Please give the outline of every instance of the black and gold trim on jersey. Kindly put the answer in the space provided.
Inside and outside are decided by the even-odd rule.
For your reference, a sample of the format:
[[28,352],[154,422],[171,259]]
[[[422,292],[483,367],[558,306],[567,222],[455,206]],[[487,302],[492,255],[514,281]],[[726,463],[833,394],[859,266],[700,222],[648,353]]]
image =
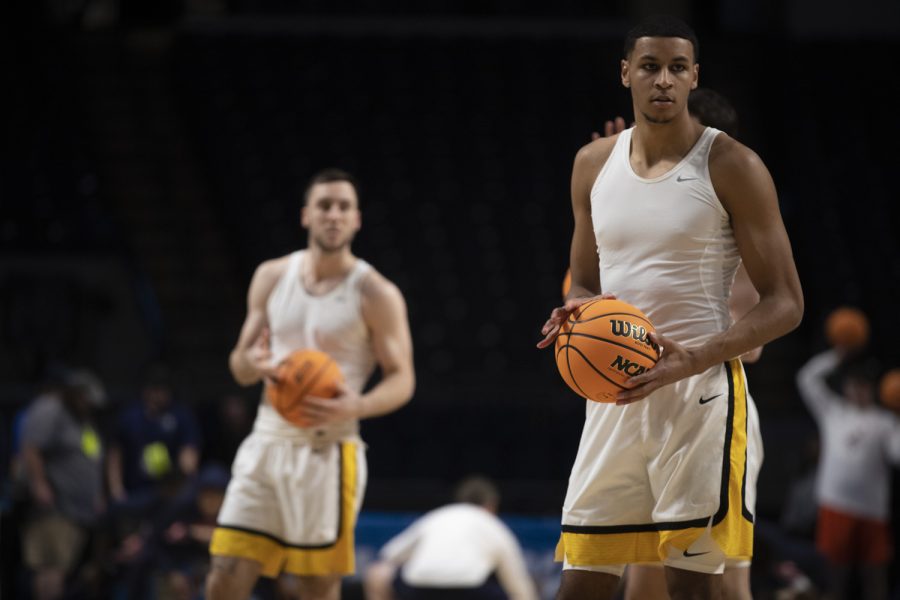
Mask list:
[[559,562],[564,558],[572,565],[605,565],[660,561],[666,557],[665,549],[670,545],[684,551],[711,526],[711,535],[729,559],[748,560],[752,555],[753,531],[753,516],[747,507],[746,498],[748,422],[748,403],[743,368],[739,360],[735,359],[724,364],[728,386],[728,405],[721,476],[719,507],[714,514],[690,520],[605,526],[590,526],[562,525],[562,531],[555,557]]
[[243,527],[219,523],[214,531],[210,546],[210,553],[215,556],[233,556],[259,562],[262,566],[261,575],[268,577],[275,577],[282,572],[298,575],[347,575],[355,572],[354,546],[355,506],[357,494],[356,488],[358,479],[357,444],[353,442],[341,442],[340,463],[338,521],[335,539],[327,543],[307,545],[289,543],[272,534]]

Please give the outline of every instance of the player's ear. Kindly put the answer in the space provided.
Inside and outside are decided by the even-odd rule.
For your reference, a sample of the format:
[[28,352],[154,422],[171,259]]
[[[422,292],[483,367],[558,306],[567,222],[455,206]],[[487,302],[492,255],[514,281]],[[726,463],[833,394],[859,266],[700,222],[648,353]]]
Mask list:
[[307,229],[309,225],[308,207],[305,203],[301,209],[300,222],[301,226],[305,229]]
[[621,59],[621,80],[623,87],[628,88],[630,87],[629,74],[629,64],[627,59]]
[[693,74],[693,80],[691,85],[691,89],[697,89],[699,82],[699,73],[700,65],[697,63],[695,63],[692,68]]

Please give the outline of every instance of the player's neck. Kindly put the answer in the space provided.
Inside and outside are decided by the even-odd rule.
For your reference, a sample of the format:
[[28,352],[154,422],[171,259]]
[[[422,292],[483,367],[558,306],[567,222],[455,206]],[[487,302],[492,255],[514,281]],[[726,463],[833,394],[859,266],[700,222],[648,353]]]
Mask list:
[[693,122],[686,111],[682,115],[667,123],[651,123],[642,116],[638,117],[632,137],[631,157],[640,162],[650,166],[667,159],[684,157],[694,145],[705,127]]
[[335,252],[327,252],[313,243],[307,249],[309,258],[307,272],[307,276],[314,281],[319,281],[341,277],[347,273],[352,267],[356,259],[348,247],[345,247],[339,251]]

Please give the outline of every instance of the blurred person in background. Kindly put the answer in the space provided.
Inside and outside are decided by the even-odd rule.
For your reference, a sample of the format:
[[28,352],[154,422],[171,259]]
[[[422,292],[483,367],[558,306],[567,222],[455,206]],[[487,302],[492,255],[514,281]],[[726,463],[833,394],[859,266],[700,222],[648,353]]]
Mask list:
[[426,600],[430,599],[535,600],[538,594],[527,570],[520,545],[511,531],[497,516],[500,498],[499,492],[493,483],[481,477],[471,477],[460,483],[455,495],[457,502],[429,512],[387,543],[380,552],[381,560],[370,566],[365,577],[365,587],[368,600]]
[[[838,347],[812,357],[797,374],[797,385],[802,398],[819,427],[821,447],[816,490],[819,509],[816,530],[816,546],[829,564],[831,598],[857,598],[848,588],[852,568],[858,568],[865,600],[879,600],[887,597],[887,567],[893,555],[890,527],[890,502],[891,463],[900,463],[900,419],[875,403],[876,366]],[[831,376],[837,376],[837,390],[828,384]]]
[[160,510],[179,493],[186,482],[196,474],[199,461],[200,436],[193,412],[176,399],[166,367],[155,365],[147,371],[137,400],[123,407],[117,417],[107,459],[107,477],[111,504],[110,511],[112,534],[118,545],[115,558],[120,570],[119,583],[130,597],[146,597],[153,562],[147,559],[142,540],[152,528]]
[[157,365],[149,371],[141,390],[139,400],[123,408],[119,415],[115,435],[110,446],[107,467],[108,486],[111,499],[119,508],[130,514],[139,514],[158,502],[167,494],[164,485],[196,474],[199,461],[200,437],[195,418],[189,407],[176,400],[166,369]]
[[[340,598],[342,577],[355,571],[354,530],[367,479],[365,447],[359,436],[359,421],[393,412],[410,401],[415,385],[412,346],[405,300],[397,287],[351,251],[352,242],[362,223],[356,178],[341,169],[326,169],[313,176],[304,193],[300,217],[302,227],[308,231],[307,248],[259,264],[250,284],[246,317],[228,363],[236,383],[245,386],[278,380],[277,364],[295,350],[313,347],[333,357],[345,379],[334,398],[303,396],[297,407],[304,425],[286,419],[263,394],[252,432],[242,444],[232,465],[232,475],[209,550],[212,557],[206,592],[210,600],[247,599],[259,578],[291,574],[303,600]],[[363,388],[378,367],[381,379],[364,393]]]
[[38,600],[61,598],[65,590],[67,577],[77,564],[90,537],[90,529],[104,509],[102,490],[102,444],[95,426],[94,411],[104,403],[105,394],[101,382],[91,372],[79,370],[65,373],[60,393],[47,393],[37,398],[25,412],[21,435],[21,458],[29,492],[28,515],[22,531],[22,551],[25,564],[33,573],[33,596]]

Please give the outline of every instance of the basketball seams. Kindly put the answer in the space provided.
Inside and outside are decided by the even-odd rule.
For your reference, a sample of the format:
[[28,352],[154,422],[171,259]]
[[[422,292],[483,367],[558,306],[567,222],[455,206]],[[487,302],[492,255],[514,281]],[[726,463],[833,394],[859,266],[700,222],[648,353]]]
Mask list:
[[629,389],[609,377],[597,368],[580,349],[572,345],[566,344],[564,347],[573,349],[586,363],[593,370],[599,375],[617,387],[623,390]]
[[570,380],[573,382],[578,389],[579,394],[584,398],[589,398],[588,394],[582,388],[575,377],[572,371],[571,363],[569,355],[569,348],[572,347],[568,344],[565,344],[562,348],[566,349],[566,364],[569,371]]

